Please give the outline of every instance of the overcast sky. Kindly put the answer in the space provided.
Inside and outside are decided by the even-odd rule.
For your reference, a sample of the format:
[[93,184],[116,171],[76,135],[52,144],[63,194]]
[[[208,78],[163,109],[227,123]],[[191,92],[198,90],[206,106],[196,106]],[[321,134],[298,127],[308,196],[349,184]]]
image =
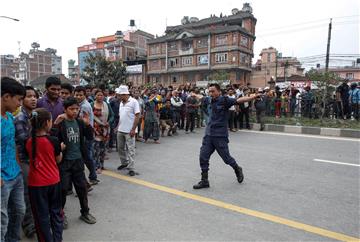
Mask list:
[[333,18],[331,53],[338,54],[359,54],[360,32],[360,0],[329,0],[325,1],[307,0],[251,0],[247,1],[231,0],[188,0],[176,1],[142,0],[125,1],[113,0],[92,1],[86,0],[31,0],[2,0],[0,6],[0,15],[20,19],[19,23],[0,17],[0,54],[19,54],[19,48],[18,41],[20,41],[21,51],[28,52],[33,41],[38,42],[41,50],[50,47],[56,49],[63,59],[63,72],[67,75],[67,60],[72,59],[77,60],[77,47],[91,42],[91,38],[113,34],[118,30],[124,31],[128,29],[129,19],[135,19],[138,28],[153,34],[161,36],[165,30],[166,26],[179,25],[183,16],[197,17],[200,19],[208,17],[212,14],[221,15],[230,15],[233,8],[241,9],[244,2],[249,2],[253,9],[253,14],[257,18],[254,62],[262,49],[271,46],[276,48],[286,56],[293,56],[302,57],[325,54],[329,19]]

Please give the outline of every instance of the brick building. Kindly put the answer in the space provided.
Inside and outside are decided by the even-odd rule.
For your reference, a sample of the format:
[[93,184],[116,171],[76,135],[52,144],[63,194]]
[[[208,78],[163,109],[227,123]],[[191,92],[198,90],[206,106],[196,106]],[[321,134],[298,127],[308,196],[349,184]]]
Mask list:
[[304,76],[304,69],[299,62],[296,57],[283,57],[274,47],[270,47],[262,50],[260,54],[261,59],[258,59],[254,67],[251,75],[250,86],[255,88],[267,86],[271,78],[275,80],[284,80],[284,73],[286,78],[293,76]]
[[32,81],[41,76],[48,75],[55,75],[62,74],[62,60],[61,56],[56,56],[56,50],[48,47],[45,51],[37,49],[41,46],[36,43],[32,44],[33,49],[30,50],[28,54],[22,52],[19,56],[19,73],[18,78],[22,83],[27,84],[31,84]]
[[213,15],[209,18],[201,19],[184,17],[181,25],[168,27],[164,36],[149,41],[148,48],[148,81],[152,83],[161,83],[165,85],[177,85],[189,82],[195,83],[198,81],[208,81],[212,80],[213,74],[217,72],[225,72],[231,82],[244,84],[249,82],[251,70],[251,60],[253,56],[253,48],[255,37],[255,30],[256,20],[252,14],[252,10],[249,4],[245,4],[242,10],[233,9],[231,15],[218,17]]
[[6,76],[18,79],[19,71],[19,60],[12,55],[0,55],[0,63],[1,77]]
[[78,59],[80,75],[82,73],[86,65],[85,58],[91,54],[99,54],[105,56],[109,60],[113,61],[118,60],[122,60],[125,64],[129,65],[146,64],[146,48],[148,40],[155,38],[153,35],[148,33],[141,30],[130,30],[122,34],[122,31],[117,31],[123,36],[113,35],[105,36],[92,39],[92,44],[84,45],[78,48]]

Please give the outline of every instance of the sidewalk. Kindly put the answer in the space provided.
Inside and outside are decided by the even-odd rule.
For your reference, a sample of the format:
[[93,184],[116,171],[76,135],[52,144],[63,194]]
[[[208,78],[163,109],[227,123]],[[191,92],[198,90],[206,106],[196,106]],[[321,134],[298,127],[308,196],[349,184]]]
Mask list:
[[[350,129],[331,128],[315,127],[303,126],[283,125],[269,124],[265,124],[265,131],[283,132],[287,133],[304,134],[318,135],[325,136],[345,137],[356,138],[360,138],[360,130]],[[251,126],[253,130],[260,130],[260,124],[256,123],[252,123]]]

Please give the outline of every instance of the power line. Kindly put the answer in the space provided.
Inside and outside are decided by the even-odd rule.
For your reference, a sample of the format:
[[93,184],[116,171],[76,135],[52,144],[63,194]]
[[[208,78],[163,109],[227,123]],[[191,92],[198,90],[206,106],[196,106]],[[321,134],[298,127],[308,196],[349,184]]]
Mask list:
[[[328,18],[323,18],[325,19],[321,19],[310,21],[299,23],[278,27],[261,30],[261,29],[258,31],[265,31],[265,32],[274,30],[274,29],[291,28],[295,26],[311,24],[309,23],[315,23],[327,21],[330,19]],[[347,16],[343,16],[333,17],[333,19],[345,18],[349,18],[356,17],[360,16],[360,15],[349,15]],[[328,23],[323,23],[326,24]]]

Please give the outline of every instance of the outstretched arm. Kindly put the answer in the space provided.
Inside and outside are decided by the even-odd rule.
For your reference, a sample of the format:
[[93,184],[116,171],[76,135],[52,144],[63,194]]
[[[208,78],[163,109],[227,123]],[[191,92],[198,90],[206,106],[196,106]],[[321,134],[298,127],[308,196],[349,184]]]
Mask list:
[[239,103],[242,103],[251,101],[255,99],[259,96],[261,95],[259,94],[255,94],[255,95],[247,97],[241,97],[236,100],[238,104]]

